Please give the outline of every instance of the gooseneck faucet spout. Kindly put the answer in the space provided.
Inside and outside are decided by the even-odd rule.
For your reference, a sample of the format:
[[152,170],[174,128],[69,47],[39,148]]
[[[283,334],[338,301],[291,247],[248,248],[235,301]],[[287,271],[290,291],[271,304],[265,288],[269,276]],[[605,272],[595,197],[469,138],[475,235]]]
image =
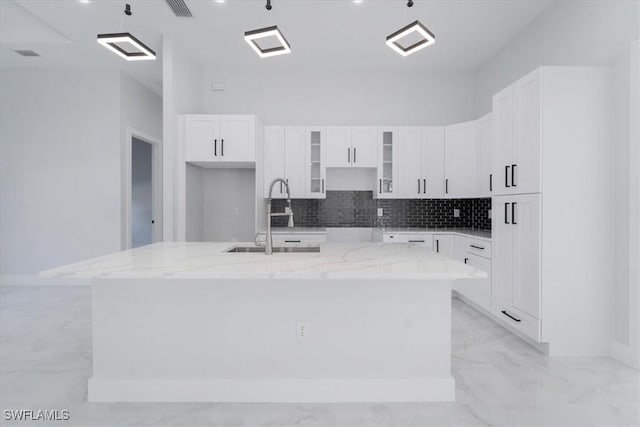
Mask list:
[[[289,216],[288,227],[294,227],[293,216],[293,212],[291,206],[290,188],[289,187],[288,181],[283,178],[278,177],[273,179],[270,184],[267,202],[267,225],[265,251],[265,255],[271,255],[273,252],[271,225],[271,218],[275,216]],[[285,210],[285,212],[279,213],[271,213],[272,201],[272,194],[274,185],[278,183],[285,186],[287,196],[288,206]]]

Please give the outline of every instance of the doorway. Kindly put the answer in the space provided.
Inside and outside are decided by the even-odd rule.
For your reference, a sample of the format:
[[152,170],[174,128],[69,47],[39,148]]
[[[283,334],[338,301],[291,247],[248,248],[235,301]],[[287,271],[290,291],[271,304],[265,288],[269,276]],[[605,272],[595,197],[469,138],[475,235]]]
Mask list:
[[153,155],[152,144],[146,142],[134,136],[132,137],[131,178],[131,248],[147,245],[153,243],[153,226],[155,221],[153,215]]

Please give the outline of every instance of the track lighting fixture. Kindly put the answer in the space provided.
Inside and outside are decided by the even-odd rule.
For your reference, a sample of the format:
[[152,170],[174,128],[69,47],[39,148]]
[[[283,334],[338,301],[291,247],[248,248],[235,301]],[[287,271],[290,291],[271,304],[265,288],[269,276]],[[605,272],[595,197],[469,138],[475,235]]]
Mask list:
[[[386,37],[386,44],[395,51],[401,55],[406,57],[414,53],[435,43],[435,35],[424,26],[424,25],[417,20]],[[401,40],[412,33],[416,33],[420,36],[420,40],[407,46],[402,44],[401,45]],[[407,1],[407,7],[412,7],[414,3],[412,0]]]
[[[124,59],[128,61],[151,60],[156,60],[155,52],[141,41],[128,32],[117,32],[119,33],[97,34],[97,42]],[[132,16],[132,10],[130,4],[125,4],[124,14],[127,16]]]

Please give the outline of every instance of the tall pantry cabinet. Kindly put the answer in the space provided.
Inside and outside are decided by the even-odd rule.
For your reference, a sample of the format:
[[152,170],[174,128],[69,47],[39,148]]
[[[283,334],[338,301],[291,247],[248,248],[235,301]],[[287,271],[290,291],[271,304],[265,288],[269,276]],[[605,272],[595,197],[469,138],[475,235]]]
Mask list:
[[610,78],[607,69],[591,67],[541,67],[493,96],[492,174],[493,178],[492,217],[493,254],[492,259],[492,313],[505,324],[534,340],[548,346],[548,354],[558,356],[600,356],[608,353],[611,316],[610,305],[614,275],[610,226],[612,219],[612,161],[610,139]]

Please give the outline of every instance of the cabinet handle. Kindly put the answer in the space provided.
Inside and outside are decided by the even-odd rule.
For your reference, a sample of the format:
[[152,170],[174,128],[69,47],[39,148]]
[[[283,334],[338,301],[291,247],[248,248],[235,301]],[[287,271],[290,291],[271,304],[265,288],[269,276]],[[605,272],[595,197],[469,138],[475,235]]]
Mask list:
[[464,264],[468,264],[467,263],[469,259],[470,258],[464,258]]
[[445,194],[448,194],[448,179],[446,179],[445,182]]
[[221,139],[221,156],[224,156],[224,139]]
[[506,224],[510,224],[510,222],[508,220],[508,207],[509,203],[504,203],[504,223]]
[[518,223],[516,222],[515,209],[517,202],[513,202],[511,205],[511,220],[513,225],[517,225]]
[[323,178],[321,182],[322,184],[322,192],[324,195],[325,189],[325,179]]
[[284,240],[285,243],[301,243],[301,240]]
[[423,194],[426,194],[426,179],[423,179]]
[[350,154],[350,148],[347,148],[348,156],[348,163],[351,163]]
[[517,319],[517,318],[511,315],[507,312],[504,310],[502,310],[501,313],[510,318],[516,322],[521,322],[521,319]]
[[517,165],[516,164],[512,164],[514,165],[511,165],[511,185],[512,187],[516,187],[517,186],[515,182],[515,170]]
[[382,193],[382,179],[379,179],[379,193]]
[[417,193],[420,194],[420,179],[417,179],[418,186],[418,190]]
[[424,240],[410,240],[407,242],[412,243],[423,243],[426,241]]
[[217,156],[217,139],[214,139],[214,156],[218,157]]
[[355,164],[357,162],[356,157],[356,147],[354,147],[353,150],[353,163]]
[[283,185],[281,180],[280,182],[280,192],[282,195],[283,191]]
[[510,166],[506,165],[508,166],[505,166],[505,187],[510,187],[508,180],[509,170]]
[[481,247],[471,244],[470,247],[473,248],[481,250],[483,250],[486,248],[482,247]]
[[436,239],[436,252],[439,253],[439,241],[440,240]]
[[490,174],[490,193],[492,190],[492,176],[494,175]]

